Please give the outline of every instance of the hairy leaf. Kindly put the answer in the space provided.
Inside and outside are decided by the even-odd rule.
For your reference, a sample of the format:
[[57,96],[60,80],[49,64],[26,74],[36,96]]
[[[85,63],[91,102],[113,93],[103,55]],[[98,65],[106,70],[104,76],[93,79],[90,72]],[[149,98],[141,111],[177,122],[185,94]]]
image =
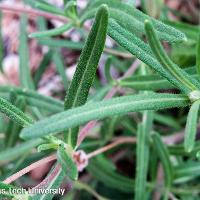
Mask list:
[[116,98],[109,100],[105,100],[98,103],[90,103],[80,107],[71,109],[60,113],[35,123],[35,124],[27,128],[22,130],[21,137],[27,139],[44,136],[48,134],[60,132],[65,130],[87,122],[91,120],[98,119],[102,119],[109,116],[117,115],[121,114],[125,114],[129,112],[135,112],[145,110],[155,110],[186,106],[190,103],[187,97],[183,95],[165,94],[140,94],[138,95],[133,95]]
[[115,20],[110,20],[109,26],[108,29],[108,34],[123,47],[147,65],[151,67],[155,70],[162,76],[166,78],[167,80],[186,93],[188,92],[187,88],[183,87],[182,83],[181,83],[172,76],[169,72],[165,70],[162,66],[156,59],[153,55],[151,51],[150,47],[141,40],[131,33],[129,32],[118,24]]
[[[85,104],[86,101],[88,96],[89,90],[93,82],[98,64],[101,55],[104,47],[106,36],[108,20],[108,14],[107,7],[105,6],[101,6],[98,11],[95,18],[95,21],[90,32],[85,45],[81,54],[77,67],[68,91],[66,96],[64,106],[65,110]],[[77,129],[69,130],[68,137],[68,142],[73,146],[77,145],[76,144],[77,136],[78,129],[76,128]]]
[[[12,121],[11,120],[8,126],[6,138],[6,146],[9,147],[13,146],[17,141],[21,127],[16,123]],[[22,97],[21,97],[17,99],[14,105],[22,111],[26,110],[25,109],[26,103],[24,98]]]
[[70,156],[70,152],[66,152],[63,146],[61,146],[58,148],[57,155],[57,160],[58,162],[61,166],[63,171],[69,178],[73,180],[77,180],[78,178],[78,172],[77,167],[73,160],[72,156]]
[[[164,89],[175,89],[176,87],[168,81],[169,80],[164,79],[158,75],[136,75],[134,76],[122,79],[118,81],[118,84],[122,87],[132,88],[138,90],[155,90],[153,91]],[[196,78],[199,76],[196,74],[190,75],[194,78]]]
[[5,94],[3,93],[7,94],[11,91],[13,91],[18,95],[25,97],[26,97],[26,100],[27,104],[32,105],[30,106],[35,106],[42,109],[46,109],[55,112],[59,112],[63,110],[63,102],[59,100],[55,99],[51,97],[45,96],[31,90],[19,88],[20,87],[8,86],[0,86],[0,93]]
[[99,5],[104,4],[108,5],[109,9],[110,17],[114,19],[124,28],[129,31],[136,34],[140,34],[140,35],[145,33],[144,28],[144,21],[148,19],[148,20],[152,20],[155,27],[159,35],[160,39],[163,39],[172,42],[182,41],[186,40],[186,38],[184,34],[170,26],[167,25],[161,22],[146,15],[137,9],[124,3],[118,2],[115,1],[117,0],[108,0],[110,1],[104,0],[94,0],[90,7],[88,8],[87,9],[85,13],[82,17],[83,21],[94,16],[95,10]]
[[196,82],[188,75],[182,70],[174,63],[173,63],[165,52],[164,49],[159,41],[154,28],[151,22],[147,20],[145,22],[145,29],[151,49],[155,56],[164,68],[181,83],[183,84],[183,86],[187,88],[190,92],[198,89],[196,85],[192,82]]
[[19,125],[24,127],[29,125],[34,122],[33,121],[29,116],[28,116],[16,107],[10,103],[6,100],[2,98],[0,98],[0,111],[5,114],[11,119],[15,122],[19,124]]

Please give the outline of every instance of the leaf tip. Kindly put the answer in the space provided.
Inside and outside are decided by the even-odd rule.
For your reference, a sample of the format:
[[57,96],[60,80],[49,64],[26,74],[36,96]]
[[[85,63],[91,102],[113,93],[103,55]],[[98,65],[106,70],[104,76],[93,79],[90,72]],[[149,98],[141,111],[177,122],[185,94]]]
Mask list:
[[101,13],[108,16],[108,11],[109,13],[108,9],[108,6],[106,4],[102,4],[98,10],[98,13]]
[[144,22],[145,24],[149,24],[151,22],[147,19],[145,19]]
[[34,38],[34,36],[35,38],[34,33],[32,33],[28,35],[28,38]]
[[27,139],[26,128],[23,128],[19,136],[20,136],[21,139]]
[[153,26],[150,20],[146,19],[145,21],[144,19],[144,25],[146,33],[147,31],[153,29]]
[[192,152],[194,145],[193,143],[188,143],[190,142],[186,141],[185,140],[184,145],[185,152],[190,153]]

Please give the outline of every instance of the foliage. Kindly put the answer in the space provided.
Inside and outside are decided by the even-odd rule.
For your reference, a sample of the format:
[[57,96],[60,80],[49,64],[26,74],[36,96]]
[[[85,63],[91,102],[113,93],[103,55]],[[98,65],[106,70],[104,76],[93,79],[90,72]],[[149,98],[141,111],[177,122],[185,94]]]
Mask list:
[[[20,86],[0,85],[0,127],[2,134],[0,152],[0,171],[1,175],[0,190],[6,190],[5,194],[0,194],[0,198],[23,199],[53,199],[54,194],[10,194],[9,189],[27,186],[27,182],[32,183],[31,177],[27,174],[18,181],[14,178],[20,174],[25,174],[34,166],[40,167],[50,153],[54,161],[45,179],[34,188],[53,189],[59,189],[62,184],[69,185],[70,193],[66,192],[62,199],[92,199],[92,195],[100,200],[113,199],[130,199],[141,200],[154,199],[156,195],[161,199],[199,199],[199,171],[200,144],[197,140],[198,136],[198,124],[200,97],[200,32],[198,26],[181,22],[173,22],[169,19],[162,20],[166,6],[162,0],[153,0],[150,9],[148,1],[141,0],[141,11],[133,6],[134,1],[108,0],[88,0],[86,8],[80,9],[75,0],[64,0],[62,9],[44,0],[23,0],[31,7],[30,12],[38,13],[44,17],[51,16],[67,22],[60,26],[49,30],[45,25],[45,18],[38,18],[38,32],[30,33],[29,39],[37,40],[40,45],[49,46],[34,75],[30,71],[27,27],[29,17],[23,13],[20,18],[19,56],[20,60],[19,76]],[[43,75],[51,62],[55,64],[57,73],[61,78],[64,92],[60,92],[59,99],[40,94],[37,90]],[[66,77],[66,67],[62,54],[62,47],[74,51],[81,51],[74,75],[71,81]],[[182,52],[182,45],[186,49],[189,45],[194,50],[192,54],[195,65],[189,64],[183,68],[178,60],[176,49]],[[75,31],[81,35],[82,41],[76,42],[58,37],[66,31]],[[2,46],[2,36],[0,32],[0,69],[2,70],[3,51]],[[98,66],[103,64],[106,84],[102,80]],[[106,41],[108,37],[112,38],[112,47],[108,49]],[[114,79],[113,69],[123,76]],[[179,59],[190,57],[187,53],[183,51]],[[89,29],[86,21],[93,19]],[[91,137],[87,137],[90,133],[94,133]],[[79,194],[78,190],[85,190]],[[173,57],[177,58],[176,62]]]

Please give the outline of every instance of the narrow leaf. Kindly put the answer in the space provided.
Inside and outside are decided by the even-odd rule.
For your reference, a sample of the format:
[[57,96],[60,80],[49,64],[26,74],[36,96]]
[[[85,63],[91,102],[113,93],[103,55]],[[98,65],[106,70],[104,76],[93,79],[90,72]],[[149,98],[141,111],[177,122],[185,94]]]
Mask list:
[[[94,24],[93,25],[81,54],[77,67],[68,91],[66,96],[64,106],[65,110],[75,107],[83,105],[87,100],[89,90],[93,82],[98,64],[101,55],[104,47],[106,36],[108,20],[108,12],[107,7],[103,5],[99,9],[96,15]],[[78,129],[77,128],[73,130],[69,130],[68,138],[68,142],[73,146],[77,145],[76,144],[77,136]]]
[[42,45],[46,45],[50,47],[61,47],[70,49],[75,50],[81,50],[83,47],[85,45],[81,42],[76,42],[68,40],[54,39],[50,38],[52,39],[40,39],[38,42]]
[[[55,164],[52,169],[47,176],[41,183],[39,188],[46,190],[55,189],[53,190],[60,188],[61,185],[65,177],[64,173],[58,164]],[[34,194],[36,195],[32,196],[32,200],[47,200],[54,199],[52,198],[56,195],[53,193],[45,193],[45,192],[42,194]]]
[[195,143],[195,138],[197,130],[197,124],[198,114],[200,102],[199,100],[196,100],[192,105],[190,109],[187,117],[187,121],[185,130],[184,145],[185,149],[187,152],[191,152],[193,150]]
[[[12,121],[10,121],[8,128],[8,129],[6,137],[6,146],[9,147],[13,146],[18,139],[19,133],[21,129],[21,127],[16,123]],[[17,99],[15,105],[18,108],[22,111],[26,110],[25,109],[26,103],[24,98],[22,97],[21,97]]]
[[199,27],[199,32],[197,44],[197,48],[196,61],[196,66],[197,72],[199,76],[198,78],[200,78],[200,29]]
[[154,28],[151,22],[147,20],[145,22],[145,29],[148,39],[151,49],[155,56],[161,64],[167,71],[171,73],[172,77],[173,76],[188,89],[189,92],[193,91],[198,89],[194,83],[193,84],[194,80],[182,70],[174,63],[173,63],[165,52],[158,38]]
[[4,55],[3,43],[2,28],[2,12],[0,12],[0,69],[2,72],[3,68],[2,64]]
[[43,142],[43,140],[39,139],[33,139],[35,140],[26,141],[28,142],[23,142],[23,143],[11,148],[9,148],[5,150],[0,152],[0,161],[8,161],[13,160],[18,157],[22,155],[27,153],[27,152],[31,151],[32,148],[35,147]]
[[160,135],[156,133],[152,135],[153,142],[156,149],[158,155],[162,163],[165,175],[165,180],[164,180],[166,188],[169,189],[171,187],[173,179],[173,170],[172,165],[169,158],[169,154],[168,150],[165,145],[162,141]]
[[29,51],[28,47],[27,34],[26,30],[27,26],[27,17],[26,15],[22,15],[20,21],[20,38],[19,36],[20,42],[19,48],[20,66],[20,84],[25,88],[30,89],[34,89],[34,86],[31,78],[31,74],[29,64]]
[[29,125],[33,123],[33,120],[28,116],[16,107],[10,103],[6,100],[2,98],[0,98],[0,111],[5,114],[11,119],[15,122],[19,124],[19,125],[24,127]]
[[[153,91],[167,89],[172,89],[177,88],[167,80],[158,75],[154,74],[155,75],[137,75],[119,80],[118,83],[121,87],[134,88],[132,89],[141,90],[155,90]],[[194,78],[196,78],[199,76],[196,74],[192,74],[190,75]]]
[[48,12],[53,13],[59,15],[64,15],[64,12],[60,9],[56,7],[55,6],[48,3],[49,2],[44,3],[40,2],[36,2],[35,7],[38,9]]
[[105,70],[104,68],[105,74],[105,76],[108,83],[113,81],[113,78],[112,78],[110,70],[111,70],[112,57],[108,57],[105,64]]
[[53,56],[53,60],[56,66],[56,68],[62,79],[65,90],[69,89],[68,88],[68,83],[65,71],[65,68],[62,57],[61,56],[59,50],[55,50]]
[[177,21],[171,21],[165,20],[164,22],[169,25],[179,30],[184,33],[187,37],[189,39],[196,41],[196,40],[198,36],[198,26],[192,25],[190,24]]
[[57,28],[49,30],[43,31],[32,33],[28,36],[31,38],[38,38],[47,37],[56,36],[61,34],[65,32],[66,31],[67,31],[72,28],[72,24],[66,24],[64,25],[63,25]]
[[95,10],[97,8],[102,4],[104,4],[108,5],[111,18],[116,20],[124,28],[130,32],[137,34],[137,35],[140,34],[140,36],[145,33],[144,28],[144,21],[147,20],[152,20],[160,39],[162,39],[166,40],[170,42],[175,42],[187,40],[184,34],[170,26],[167,25],[161,22],[146,15],[137,9],[124,3],[120,2],[116,2],[116,0],[94,0],[91,4],[86,10],[85,14],[81,17],[83,21],[94,16]]
[[147,65],[151,67],[155,70],[162,76],[166,78],[167,80],[186,93],[188,92],[188,89],[184,87],[182,83],[181,83],[176,79],[167,71],[163,68],[161,64],[156,60],[151,51],[150,47],[141,40],[138,38],[133,34],[129,32],[122,27],[114,20],[109,20],[108,34],[123,47]]
[[[136,148],[137,158],[136,163],[137,161],[136,171],[135,196],[135,200],[141,200],[145,199],[147,191],[146,190],[147,182],[146,184],[147,179],[147,175],[149,156],[149,139],[148,135],[151,130],[145,130],[147,124],[141,124],[138,126],[137,139],[137,144]],[[147,111],[145,112],[150,112],[148,111]],[[148,114],[149,116],[149,113]]]
[[30,139],[31,138],[42,137],[49,134],[64,131],[68,128],[71,128],[85,123],[91,120],[98,119],[102,119],[109,116],[117,115],[121,114],[125,114],[129,112],[134,112],[146,110],[155,110],[171,108],[178,107],[183,107],[188,105],[189,101],[187,97],[183,95],[167,94],[141,94],[137,95],[133,95],[115,98],[108,100],[104,100],[100,102],[96,103],[90,103],[80,107],[71,109],[67,111],[62,112],[40,121],[29,127],[22,130],[21,135],[22,138]]
[[35,87],[37,87],[39,83],[39,82],[41,79],[44,72],[48,66],[50,62],[52,56],[52,52],[50,49],[43,57],[43,58],[37,70],[34,75],[34,81]]
[[134,191],[134,180],[130,178],[128,178],[115,171],[115,169],[111,168],[108,164],[104,164],[106,163],[101,161],[103,160],[98,158],[100,157],[98,157],[89,162],[91,163],[89,165],[87,168],[89,172],[90,173],[98,180],[108,187],[111,188],[121,191],[125,193],[133,193]]
[[67,153],[64,148],[65,147],[61,146],[58,148],[57,155],[57,160],[58,162],[61,166],[64,173],[72,180],[77,180],[78,178],[78,172],[77,167],[73,160],[72,161],[72,156],[68,155],[70,154],[69,152]]
[[26,97],[27,104],[43,109],[46,109],[55,112],[59,112],[63,110],[63,102],[59,100],[55,99],[51,97],[45,96],[31,90],[26,89],[22,89],[18,87],[10,86],[0,86],[0,92],[2,96],[5,92],[6,95],[10,93],[10,91],[14,91],[17,95],[21,96]]

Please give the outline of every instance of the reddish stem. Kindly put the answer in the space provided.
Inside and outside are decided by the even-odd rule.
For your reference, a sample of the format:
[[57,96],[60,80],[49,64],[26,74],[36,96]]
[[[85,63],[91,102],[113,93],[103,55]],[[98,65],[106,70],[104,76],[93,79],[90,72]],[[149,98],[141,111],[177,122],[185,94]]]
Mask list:
[[69,19],[65,18],[67,17],[56,15],[42,11],[37,10],[30,8],[29,8],[25,6],[24,7],[20,6],[21,7],[17,6],[14,6],[2,4],[0,6],[0,10],[2,10],[4,12],[13,12],[17,14],[21,14],[26,13],[26,14],[38,17],[39,16],[45,17],[47,19],[51,20],[53,19],[58,20],[64,22],[64,23],[69,22]]
[[92,152],[87,155],[88,160],[89,159],[95,156],[111,149],[112,148],[121,144],[128,143],[134,143],[136,142],[136,138],[134,137],[122,137],[118,139],[112,143],[105,146]]
[[3,181],[3,183],[8,184],[9,184],[16,180],[22,176],[36,168],[37,168],[42,165],[51,161],[56,160],[56,155],[53,155],[46,157],[30,165],[14,174]]

